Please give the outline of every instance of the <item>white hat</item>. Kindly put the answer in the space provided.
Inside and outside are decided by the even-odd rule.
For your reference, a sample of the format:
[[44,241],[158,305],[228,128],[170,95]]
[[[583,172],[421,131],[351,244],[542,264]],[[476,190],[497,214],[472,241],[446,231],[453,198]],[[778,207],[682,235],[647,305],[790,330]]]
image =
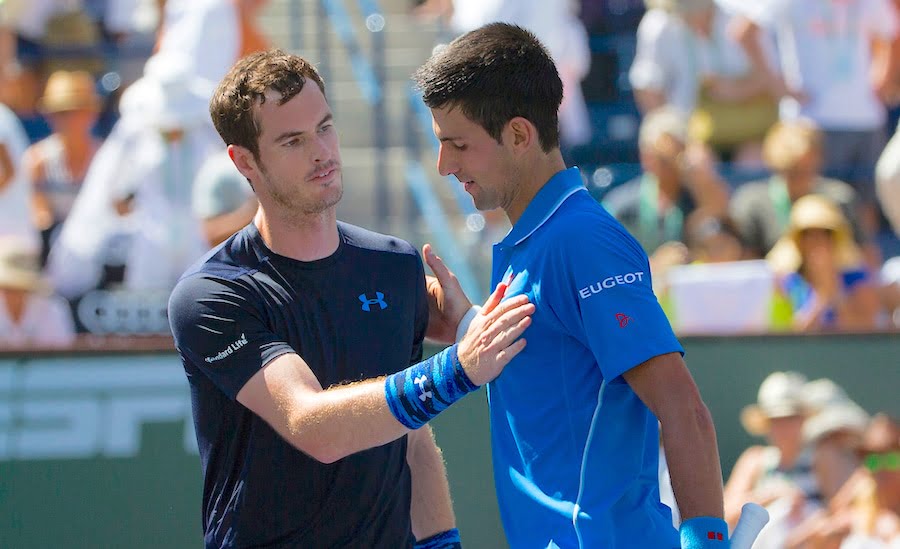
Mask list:
[[836,402],[829,405],[805,421],[803,427],[802,435],[805,442],[810,443],[817,442],[828,435],[839,432],[845,432],[853,435],[857,442],[861,441],[862,436],[870,418],[868,414],[858,405],[848,399],[844,402]]
[[183,56],[168,53],[155,55],[148,59],[144,69],[144,75],[124,91],[119,106],[123,118],[138,118],[145,124],[163,131],[189,128],[209,121],[209,102],[214,90],[214,84],[195,75],[189,59]]
[[743,409],[740,416],[741,423],[750,434],[757,436],[765,435],[769,429],[769,419],[805,415],[806,409],[803,398],[803,390],[808,380],[801,373],[790,372],[776,372],[767,377],[760,386],[756,404],[750,405]]

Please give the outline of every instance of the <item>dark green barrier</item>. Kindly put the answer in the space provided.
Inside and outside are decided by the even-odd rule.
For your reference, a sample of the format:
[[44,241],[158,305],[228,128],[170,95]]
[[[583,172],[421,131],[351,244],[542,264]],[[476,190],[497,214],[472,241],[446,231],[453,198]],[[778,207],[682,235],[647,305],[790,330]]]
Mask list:
[[[177,358],[172,353],[148,353],[135,355],[28,358],[0,357],[0,548],[117,548],[200,547],[200,468],[194,445],[186,381]],[[754,400],[759,383],[773,370],[794,369],[811,377],[831,377],[870,412],[884,410],[900,416],[900,335],[784,337],[686,339],[687,361],[716,420],[723,465],[727,473],[739,453],[753,440],[742,431],[737,419],[740,409]],[[484,391],[480,389],[440,416],[433,424],[447,463],[456,513],[467,549],[490,549],[506,547],[499,524],[490,463],[489,434]]]

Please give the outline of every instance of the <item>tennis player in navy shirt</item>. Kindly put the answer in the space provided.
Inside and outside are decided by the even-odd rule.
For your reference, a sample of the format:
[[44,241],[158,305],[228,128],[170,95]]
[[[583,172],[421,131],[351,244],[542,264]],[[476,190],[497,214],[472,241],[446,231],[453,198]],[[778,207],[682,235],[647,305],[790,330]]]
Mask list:
[[[729,547],[728,530],[723,517],[722,477],[713,422],[682,357],[682,350],[653,293],[647,256],[637,241],[586,192],[578,169],[567,169],[559,148],[557,111],[562,99],[562,85],[553,62],[539,41],[528,30],[497,22],[467,33],[433,56],[416,74],[416,81],[433,116],[433,129],[440,142],[438,169],[442,175],[455,175],[481,211],[501,207],[513,225],[508,235],[493,247],[492,281],[508,281],[507,297],[526,294],[536,307],[528,333],[528,347],[488,386],[495,484],[504,528],[512,549],[553,548],[652,549]],[[659,421],[677,503],[684,521],[679,531],[672,527],[671,510],[660,502],[658,482]]]
[[[466,337],[422,362],[422,343],[426,333],[445,340],[466,312],[440,308],[442,285],[427,285],[418,252],[405,241],[336,221],[335,208],[343,193],[338,138],[319,74],[302,58],[273,49],[240,60],[218,87],[211,102],[210,113],[234,163],[252,186],[261,206],[253,222],[200,259],[179,281],[169,301],[170,323],[189,383],[204,480],[202,522],[206,547],[445,549],[461,547],[450,500],[445,468],[426,422],[457,400],[495,377],[526,345],[522,336],[534,308],[524,296],[500,302],[506,286],[500,285],[474,320]],[[426,249],[426,258],[435,273],[447,275],[446,267]]]

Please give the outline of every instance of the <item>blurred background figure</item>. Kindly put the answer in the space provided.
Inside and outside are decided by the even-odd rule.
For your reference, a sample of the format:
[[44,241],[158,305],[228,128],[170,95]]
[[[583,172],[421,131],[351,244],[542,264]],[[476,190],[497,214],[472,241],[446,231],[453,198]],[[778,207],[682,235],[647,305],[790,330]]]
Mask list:
[[248,224],[256,213],[258,203],[248,182],[236,168],[226,152],[220,152],[210,156],[200,168],[193,184],[192,205],[193,212],[201,221],[205,237],[210,247],[214,247]]
[[876,190],[880,206],[896,236],[900,236],[900,133],[895,132],[881,154],[876,165]]
[[578,4],[572,0],[557,0],[550,2],[543,0],[427,0],[417,7],[416,13],[425,17],[440,17],[447,21],[452,38],[492,22],[504,22],[518,25],[532,31],[545,46],[556,64],[563,86],[563,100],[559,110],[560,138],[564,153],[573,147],[587,143],[591,137],[590,121],[581,86],[582,81],[589,71],[591,60],[588,35],[578,15]]
[[792,207],[786,233],[776,244],[766,257],[773,270],[779,277],[780,290],[792,305],[793,327],[798,331],[856,330],[875,329],[883,319],[876,282],[864,260],[860,248],[854,243],[850,226],[839,207],[824,196],[812,194],[800,198]]
[[48,118],[53,131],[50,136],[30,146],[25,153],[23,162],[25,172],[33,189],[33,213],[35,226],[42,232],[42,261],[45,261],[59,228],[68,215],[80,190],[89,166],[100,143],[92,134],[101,105],[101,100],[95,89],[95,82],[89,73],[82,71],[57,71],[51,75],[39,104],[40,111]]
[[71,344],[75,337],[75,329],[68,303],[63,299],[53,294],[50,287],[41,276],[38,251],[28,243],[15,238],[0,238],[0,347],[32,346],[37,347],[59,347]]
[[32,193],[28,180],[21,165],[23,156],[28,146],[28,139],[18,117],[8,108],[0,102],[0,237],[15,237],[26,243],[35,250],[39,250],[40,246],[39,234],[30,215],[30,208]]
[[120,105],[122,117],[96,156],[77,200],[48,259],[48,272],[61,293],[71,299],[103,284],[105,265],[122,265],[121,286],[127,289],[153,290],[170,289],[185,268],[209,248],[199,221],[191,210],[193,181],[199,168],[212,153],[221,150],[221,141],[214,132],[207,111],[213,84],[194,76],[191,62],[181,57],[157,54],[148,61],[144,76],[126,90]]
[[826,196],[837,204],[850,222],[856,242],[862,246],[867,240],[857,220],[857,195],[851,186],[838,180],[826,178],[821,175],[822,151],[822,134],[812,121],[802,120],[776,123],[767,134],[764,142],[763,155],[766,165],[772,172],[772,176],[764,180],[747,182],[736,188],[730,204],[730,214],[737,224],[742,240],[754,257],[764,257],[787,230],[792,205],[801,197],[814,193]]
[[735,15],[713,0],[646,0],[648,9],[638,28],[635,58],[629,72],[629,77],[639,109],[645,113],[667,104],[690,117],[690,135],[693,140],[711,147],[718,157],[744,167],[761,167],[760,146],[765,132],[777,119],[777,100],[770,94],[761,70],[753,65],[728,31]]
[[754,502],[768,508],[771,516],[770,522],[764,529],[757,544],[761,547],[782,547],[790,529],[804,520],[821,504],[820,489],[813,471],[813,451],[804,443],[802,435],[804,422],[809,412],[804,403],[804,388],[808,380],[801,374],[789,371],[772,373],[760,385],[757,402],[744,408],[740,417],[741,423],[747,432],[754,436],[765,437],[767,445],[748,447],[737,460],[725,486],[725,517],[732,529],[737,520],[744,502]]
[[[771,93],[781,99],[780,114],[782,120],[792,120],[801,117],[813,120],[823,131],[823,154],[826,175],[844,180],[853,185],[861,199],[864,228],[871,237],[879,230],[874,188],[874,170],[877,159],[886,142],[885,130],[886,110],[882,100],[893,86],[897,49],[890,46],[898,30],[896,10],[889,0],[772,0],[757,2],[727,0],[741,15],[735,26],[735,34],[758,70],[766,72]],[[769,68],[761,42],[763,30],[774,34],[779,56],[778,69]]]
[[642,175],[610,191],[604,198],[603,204],[638,240],[650,256],[651,264],[654,273],[672,265],[686,262],[687,250],[683,243],[685,218],[698,209],[717,217],[726,214],[728,200],[727,184],[716,174],[711,156],[702,148],[689,146],[687,142],[687,121],[680,111],[665,106],[647,114],[641,124],[639,141]]
[[718,217],[701,210],[698,210],[689,215],[685,223],[685,242],[687,246],[689,258],[692,263],[725,263],[744,260],[748,258],[746,250],[743,245],[737,228],[729,217]]

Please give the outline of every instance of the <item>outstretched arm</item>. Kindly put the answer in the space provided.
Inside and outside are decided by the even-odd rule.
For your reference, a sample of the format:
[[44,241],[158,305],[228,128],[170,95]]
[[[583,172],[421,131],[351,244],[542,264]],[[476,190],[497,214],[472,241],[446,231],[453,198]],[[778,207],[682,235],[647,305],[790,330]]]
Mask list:
[[[419,383],[419,373],[433,366],[426,360],[394,375],[407,375],[409,383],[393,384],[392,379],[376,379],[324,389],[303,359],[293,352],[275,358],[253,375],[237,394],[237,400],[266,421],[291,444],[319,461],[330,463],[359,451],[388,443],[407,433],[429,414],[416,408],[420,404],[417,399],[434,404],[434,391],[423,389],[417,394],[413,383]],[[506,287],[500,286],[491,296],[464,339],[451,349],[458,354],[459,365],[469,383],[479,386],[495,378],[510,360],[524,348],[525,340],[520,337],[529,324],[534,308],[523,295],[500,303]],[[388,389],[391,385],[402,388],[413,386],[406,402],[392,401]],[[454,366],[454,372],[444,371],[444,380],[459,372]],[[445,355],[445,364],[452,364],[452,357]],[[442,376],[430,376],[434,383]]]

